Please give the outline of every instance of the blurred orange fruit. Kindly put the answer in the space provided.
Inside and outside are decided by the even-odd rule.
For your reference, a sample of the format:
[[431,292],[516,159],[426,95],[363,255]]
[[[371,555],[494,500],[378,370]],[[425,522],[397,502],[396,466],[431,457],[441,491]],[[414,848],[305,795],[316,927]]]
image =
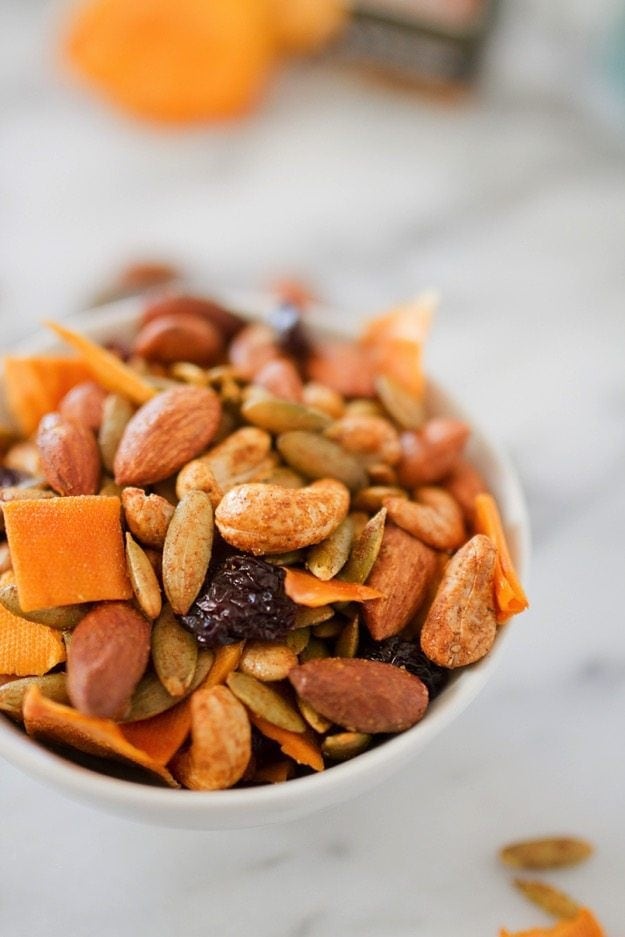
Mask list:
[[275,40],[266,0],[89,0],[78,6],[71,21],[65,49],[68,60],[84,78],[117,104],[139,116],[161,121],[186,122],[229,117],[245,111],[258,99],[273,63]]
[[347,22],[348,15],[347,0],[267,0],[273,16],[278,49],[288,53],[305,53],[317,51],[338,35]]

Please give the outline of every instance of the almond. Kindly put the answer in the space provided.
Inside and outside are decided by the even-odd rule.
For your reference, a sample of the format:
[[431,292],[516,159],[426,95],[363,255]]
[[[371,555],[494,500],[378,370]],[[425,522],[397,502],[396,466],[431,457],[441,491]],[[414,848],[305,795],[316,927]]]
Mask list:
[[74,387],[64,396],[59,405],[59,412],[64,419],[68,419],[82,424],[94,431],[98,431],[102,423],[104,403],[107,397],[106,391],[96,383],[91,381],[79,384]]
[[163,547],[169,525],[174,513],[174,507],[165,499],[156,494],[146,495],[142,488],[128,487],[123,490],[121,497],[126,523],[135,537],[145,545],[156,547]]
[[366,352],[354,343],[346,342],[333,342],[317,347],[308,363],[308,377],[312,380],[328,387],[345,397],[373,397],[376,393],[369,358]]
[[495,639],[497,627],[494,596],[495,563],[497,550],[488,536],[478,534],[466,543],[449,561],[433,602],[429,610],[421,632],[421,647],[426,656],[435,663],[448,668],[465,666],[482,658],[491,648]]
[[402,457],[397,467],[400,484],[405,487],[412,488],[420,485],[438,482],[454,469],[470,434],[469,427],[463,422],[448,418],[434,418],[427,421],[422,430],[416,432],[406,431],[400,437]]
[[279,357],[280,355],[273,330],[264,323],[254,323],[246,326],[236,337],[231,344],[229,350],[229,360],[240,372],[245,379],[251,379],[270,361]]
[[441,550],[455,550],[465,541],[465,532],[463,514],[456,500],[446,491],[441,488],[431,487],[424,487],[417,490],[417,503],[396,497],[385,498],[384,502],[390,519],[397,525],[433,548]]
[[129,705],[133,693],[147,666],[150,648],[150,626],[146,619],[126,603],[101,603],[85,616],[74,631],[68,654],[67,675],[67,688],[72,705],[82,713],[119,720],[123,717]]
[[186,386],[169,389],[158,395],[140,408],[127,425],[118,448],[114,464],[116,482],[121,485],[141,486],[164,480],[172,475],[204,449],[213,437],[218,427],[221,414],[221,407],[218,396],[207,388]]
[[424,716],[429,700],[427,689],[421,680],[404,670],[389,664],[360,659],[327,658],[310,661],[291,670],[289,678],[298,695],[329,720],[353,732],[372,733],[393,733],[402,731],[416,724]]
[[383,593],[384,597],[365,603],[363,610],[363,618],[374,640],[382,640],[398,633],[407,625],[418,610],[427,593],[429,583],[436,571],[437,564],[435,552],[414,537],[397,527],[390,525],[385,529],[381,547],[375,564],[367,580],[367,584]]
[[132,350],[135,354],[147,360],[166,364],[183,361],[208,366],[214,364],[223,352],[223,340],[215,326],[205,319],[188,313],[181,313],[176,315],[164,315],[155,319],[142,327],[135,340]]
[[99,491],[100,471],[100,456],[95,437],[91,430],[79,423],[63,419],[59,414],[53,413],[44,417],[39,426],[37,440],[45,477],[49,485],[59,494],[64,496],[93,495]]
[[402,454],[398,432],[387,419],[378,416],[362,414],[348,414],[335,422],[332,426],[325,431],[325,436],[339,444],[348,452],[361,457],[368,464],[384,463],[393,466],[398,462]]
[[254,383],[263,388],[276,397],[295,403],[302,403],[303,391],[303,384],[295,365],[287,359],[277,358],[266,363],[255,375]]
[[462,509],[468,523],[473,523],[475,514],[475,498],[479,494],[488,492],[488,488],[482,476],[470,463],[464,460],[459,460],[453,471],[441,483],[446,490],[456,499]]
[[143,312],[141,323],[145,325],[159,318],[190,314],[203,319],[215,327],[224,339],[229,340],[246,325],[242,318],[216,302],[209,299],[186,295],[166,295],[150,303]]

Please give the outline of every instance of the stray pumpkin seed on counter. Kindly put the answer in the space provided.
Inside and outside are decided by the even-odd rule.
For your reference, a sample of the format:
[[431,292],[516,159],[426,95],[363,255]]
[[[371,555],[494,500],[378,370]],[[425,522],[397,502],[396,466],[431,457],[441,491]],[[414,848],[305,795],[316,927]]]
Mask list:
[[[471,427],[427,411],[422,355],[434,303],[430,295],[371,320],[359,341],[336,343],[316,339],[304,296],[284,299],[264,321],[250,323],[213,300],[171,293],[147,299],[129,347],[113,333],[106,348],[62,325],[48,324],[76,357],[8,357],[4,367],[4,395],[15,425],[4,432],[0,460],[0,510],[6,538],[1,541],[0,622],[0,710],[40,743],[94,756],[105,774],[117,760],[145,773],[146,781],[197,790],[281,783],[336,766],[420,722],[453,673],[490,653],[499,624],[528,605],[511,561],[497,505],[464,453]],[[548,902],[534,883],[518,886]],[[519,863],[519,850],[503,858]]]

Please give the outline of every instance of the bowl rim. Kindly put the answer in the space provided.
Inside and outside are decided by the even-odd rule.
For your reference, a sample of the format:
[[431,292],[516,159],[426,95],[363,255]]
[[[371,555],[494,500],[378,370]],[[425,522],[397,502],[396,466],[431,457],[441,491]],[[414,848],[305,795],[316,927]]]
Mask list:
[[[442,694],[429,707],[426,718],[408,730],[390,738],[347,762],[335,765],[325,771],[292,780],[285,784],[202,792],[157,787],[105,775],[75,763],[33,741],[7,718],[0,719],[0,755],[34,778],[74,798],[132,816],[139,820],[146,811],[155,817],[175,814],[183,825],[200,811],[206,818],[220,816],[219,826],[228,826],[232,818],[247,825],[271,822],[273,810],[278,820],[291,813],[313,812],[320,804],[344,800],[388,777],[402,764],[410,760],[473,701],[497,667],[504,649],[509,625],[504,625],[488,656],[460,672]],[[498,477],[494,486],[506,528],[513,533],[511,549],[519,575],[526,580],[530,553],[529,517],[517,474],[502,446],[480,428],[480,423],[429,374],[427,388],[435,407],[467,421],[472,429],[469,455],[473,461],[484,461]],[[63,317],[63,321],[99,340],[116,328],[130,330],[146,297],[132,297]],[[252,320],[264,317],[276,305],[275,295],[239,290],[208,290],[204,288],[183,290],[211,295]],[[314,304],[310,312],[317,330],[348,339],[354,327],[341,328],[339,312],[331,307]],[[10,352],[20,354],[58,352],[59,342],[40,331],[12,345]],[[477,460],[471,449],[483,456]]]

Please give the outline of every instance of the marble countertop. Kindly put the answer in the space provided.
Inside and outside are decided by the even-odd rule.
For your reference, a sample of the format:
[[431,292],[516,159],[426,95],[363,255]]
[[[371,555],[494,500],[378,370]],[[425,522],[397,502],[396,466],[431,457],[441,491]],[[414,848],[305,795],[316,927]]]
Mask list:
[[[61,4],[4,0],[2,40],[0,339],[6,345],[42,317],[72,311],[124,259],[144,255],[171,258],[215,285],[261,286],[279,274],[301,275],[351,320],[433,285],[444,298],[428,354],[428,364],[507,446],[522,476],[533,523],[532,611],[514,624],[502,665],[474,705],[398,777],[357,800],[306,820],[267,829],[210,834],[143,828],[63,800],[4,763],[1,768],[0,933],[16,935],[131,937],[137,934],[278,937],[489,937],[503,924],[520,930],[542,918],[513,891],[494,854],[508,840],[563,831],[587,837],[598,847],[590,863],[549,878],[596,910],[611,937],[625,933],[625,759],[622,740],[625,699],[625,632],[621,607],[625,518],[625,131],[604,118],[587,52],[600,47],[599,19],[582,3],[520,4],[504,10],[480,94],[458,107],[438,107],[323,66],[301,66],[279,79],[260,112],[233,127],[177,135],[138,128],[98,107],[58,79],[50,64],[50,34]],[[603,2],[592,8],[607,15],[617,5]]]

